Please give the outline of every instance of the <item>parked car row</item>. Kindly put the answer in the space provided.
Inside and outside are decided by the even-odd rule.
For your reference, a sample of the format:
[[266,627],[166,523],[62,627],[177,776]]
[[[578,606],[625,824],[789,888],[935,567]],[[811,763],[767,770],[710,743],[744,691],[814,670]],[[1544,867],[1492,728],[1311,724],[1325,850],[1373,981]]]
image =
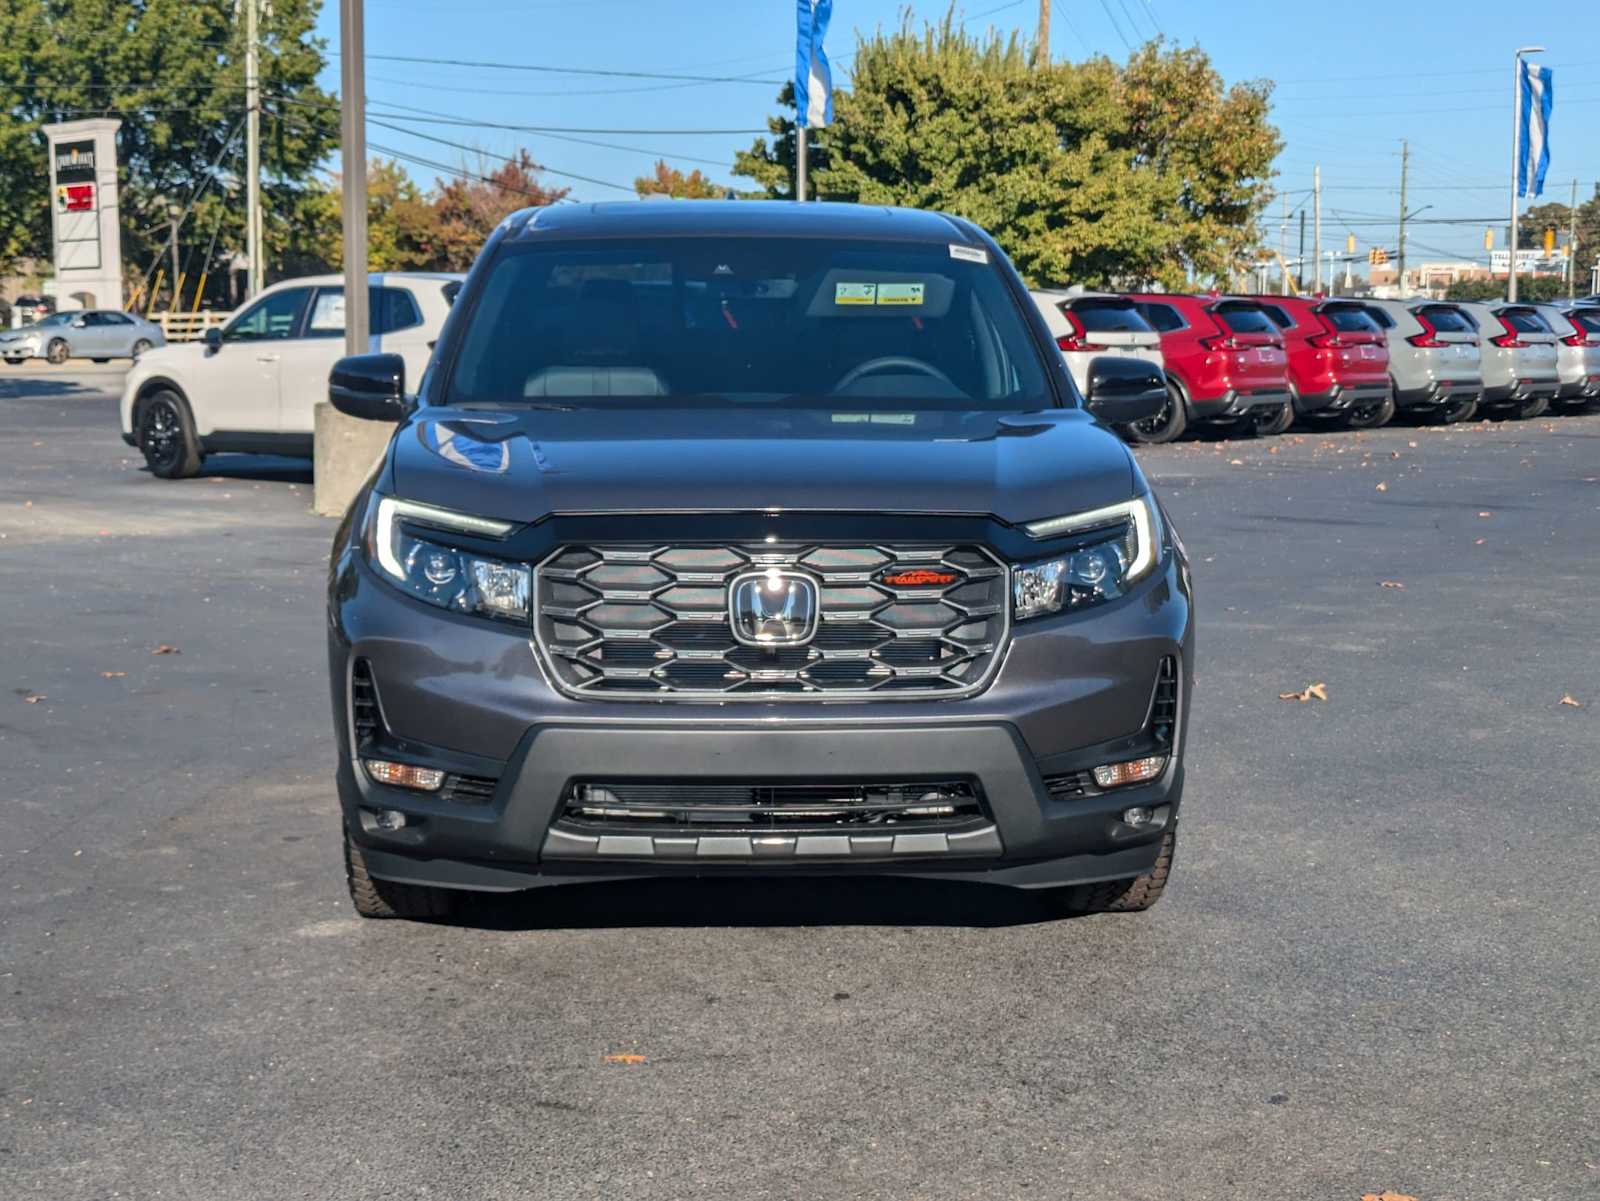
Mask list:
[[1123,429],[1129,440],[1150,443],[1170,442],[1191,426],[1206,424],[1267,434],[1282,433],[1299,417],[1316,424],[1376,429],[1401,411],[1444,422],[1466,421],[1481,410],[1529,420],[1553,406],[1576,412],[1600,397],[1600,303],[1589,300],[1565,304],[1267,296],[1233,296],[1139,293],[1122,295],[1070,289],[1035,291],[1034,297],[1080,387],[1090,358],[1111,353],[1160,364],[1168,383],[1168,403],[1158,415]]

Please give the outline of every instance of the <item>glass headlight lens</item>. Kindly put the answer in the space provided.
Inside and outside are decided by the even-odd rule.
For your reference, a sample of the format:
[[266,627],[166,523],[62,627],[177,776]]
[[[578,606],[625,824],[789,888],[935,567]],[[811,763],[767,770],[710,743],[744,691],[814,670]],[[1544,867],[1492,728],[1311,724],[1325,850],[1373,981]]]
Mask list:
[[514,528],[511,523],[456,513],[386,496],[376,498],[370,512],[367,534],[368,559],[394,584],[418,599],[451,610],[517,621],[527,620],[531,573],[526,565],[488,558],[419,537],[402,527],[403,520],[482,537],[503,537]]
[[1034,538],[1056,537],[1082,532],[1087,536],[1084,544],[1057,558],[1012,569],[1014,616],[1019,619],[1079,609],[1123,596],[1131,586],[1154,569],[1160,558],[1161,531],[1159,513],[1150,495],[1089,512],[1031,523],[1024,528]]

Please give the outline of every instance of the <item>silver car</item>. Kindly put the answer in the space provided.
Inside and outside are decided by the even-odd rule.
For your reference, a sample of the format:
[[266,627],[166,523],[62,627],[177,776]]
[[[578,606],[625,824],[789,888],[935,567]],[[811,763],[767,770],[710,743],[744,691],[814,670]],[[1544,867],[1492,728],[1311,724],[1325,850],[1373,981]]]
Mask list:
[[1390,371],[1397,410],[1413,410],[1450,422],[1469,420],[1475,413],[1484,387],[1477,330],[1458,305],[1419,298],[1402,300],[1367,300],[1363,307],[1385,332],[1390,358]]
[[1478,329],[1484,384],[1483,405],[1510,409],[1521,419],[1531,419],[1543,414],[1559,391],[1557,336],[1532,305],[1523,303],[1491,302],[1462,302],[1459,307]]
[[1089,362],[1103,355],[1132,358],[1150,363],[1160,370],[1164,366],[1160,335],[1137,311],[1133,302],[1120,295],[1072,289],[1063,290],[1033,290],[1031,294],[1044,319],[1081,394],[1087,394]]
[[112,310],[72,310],[51,314],[30,325],[0,333],[0,356],[13,365],[37,356],[57,365],[75,357],[105,362],[113,358],[136,359],[147,350],[165,345],[165,336],[160,326],[136,315]]
[[1582,409],[1592,400],[1600,396],[1600,307],[1579,305],[1537,304],[1533,306],[1557,336],[1559,389],[1557,401],[1570,409]]

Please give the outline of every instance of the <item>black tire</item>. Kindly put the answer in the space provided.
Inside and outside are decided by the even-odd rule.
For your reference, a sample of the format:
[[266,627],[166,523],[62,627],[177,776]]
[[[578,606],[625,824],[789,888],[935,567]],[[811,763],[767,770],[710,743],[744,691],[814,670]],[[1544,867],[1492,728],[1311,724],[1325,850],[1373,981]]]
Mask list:
[[1251,422],[1256,433],[1262,436],[1270,436],[1279,435],[1287,431],[1295,420],[1295,410],[1292,402],[1287,402],[1276,409],[1255,409],[1251,416]]
[[1443,406],[1437,411],[1438,419],[1442,424],[1456,424],[1471,420],[1478,413],[1479,403],[1477,398],[1451,402]]
[[1549,407],[1550,401],[1547,396],[1540,396],[1518,402],[1514,411],[1517,418],[1521,420],[1530,420],[1535,419],[1543,415]]
[[1364,406],[1352,406],[1346,415],[1345,423],[1348,429],[1375,429],[1384,426],[1395,416],[1396,405],[1392,392],[1378,402]]
[[48,362],[54,365],[59,365],[66,362],[69,357],[69,347],[64,339],[57,338],[52,340],[47,346],[45,356]]
[[147,339],[139,339],[133,345],[131,349],[131,358],[136,360],[146,352],[153,348],[153,344]]
[[349,831],[344,829],[344,854],[349,892],[355,909],[361,917],[371,919],[438,919],[448,917],[455,907],[456,895],[450,890],[420,885],[407,884],[376,878],[368,874],[361,850],[350,838]]
[[1152,418],[1120,427],[1120,431],[1128,440],[1143,444],[1161,444],[1170,442],[1181,436],[1187,425],[1187,414],[1182,394],[1175,384],[1168,382],[1168,402],[1162,411]]
[[1149,909],[1159,901],[1172,872],[1176,849],[1177,825],[1175,820],[1164,833],[1156,861],[1149,873],[1135,877],[1101,882],[1062,889],[1056,899],[1061,909],[1068,914],[1082,914],[1124,912],[1140,912]]
[[181,395],[171,389],[163,389],[142,402],[137,411],[136,442],[152,473],[162,479],[178,479],[191,477],[198,472],[202,458],[189,407]]

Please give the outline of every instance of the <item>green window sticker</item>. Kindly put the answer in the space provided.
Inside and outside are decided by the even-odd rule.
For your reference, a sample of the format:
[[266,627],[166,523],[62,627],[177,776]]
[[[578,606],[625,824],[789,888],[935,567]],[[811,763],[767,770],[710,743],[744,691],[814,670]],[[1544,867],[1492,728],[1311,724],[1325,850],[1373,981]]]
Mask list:
[[873,305],[877,303],[878,285],[874,283],[857,283],[837,282],[835,290],[835,305]]
[[907,283],[885,283],[877,284],[877,304],[881,306],[888,305],[921,306],[924,302],[925,285],[921,282]]

